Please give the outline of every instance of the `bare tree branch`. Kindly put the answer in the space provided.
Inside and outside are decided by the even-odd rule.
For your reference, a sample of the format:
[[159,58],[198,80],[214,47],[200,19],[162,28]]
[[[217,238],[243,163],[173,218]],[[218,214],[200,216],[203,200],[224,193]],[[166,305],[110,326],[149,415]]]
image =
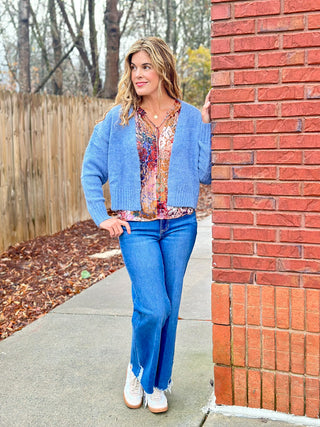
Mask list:
[[40,48],[42,56],[45,62],[47,70],[48,72],[50,69],[50,62],[48,58],[47,50],[45,44],[45,42],[41,34],[39,26],[37,20],[36,15],[30,3],[30,13],[32,17],[33,21],[32,26],[32,31]]
[[62,56],[60,60],[53,68],[49,73],[42,81],[33,92],[33,93],[37,93],[41,90],[51,77],[57,69],[63,62],[64,60],[68,58],[68,57],[76,46],[76,45],[77,40],[66,53]]
[[8,2],[5,2],[6,11],[7,11],[10,17],[11,24],[12,24],[16,32],[18,30],[16,16],[18,14],[18,10],[17,9],[13,7],[15,14],[15,16],[12,12],[11,7],[12,6],[10,2],[10,6],[9,8]]
[[[84,27],[82,25],[81,27],[81,23],[82,22],[78,23],[77,18],[74,2],[74,0],[71,1],[71,6],[74,22],[78,33],[80,33],[80,29]],[[80,20],[81,22],[81,17]]]
[[[69,32],[73,41],[75,44],[75,46],[78,50],[82,59],[91,74],[92,66],[90,62],[86,51],[84,45],[83,35],[82,30],[83,32],[83,27],[80,27],[79,37],[76,36],[74,32],[67,13],[65,8],[64,1],[62,0],[57,0],[60,9],[62,14],[62,16],[67,26]],[[87,1],[85,0],[85,6],[86,8]],[[83,15],[85,12],[84,10]]]
[[126,16],[125,21],[123,25],[122,30],[120,32],[120,38],[122,37],[126,29],[128,22],[130,16],[135,2],[137,1],[135,0],[131,0],[131,2]]
[[[86,50],[83,35],[83,29],[85,13],[87,2],[87,0],[84,3],[84,7],[80,22],[80,31],[78,37],[76,37],[66,11],[65,6],[63,0],[57,0],[60,9],[64,20],[67,26],[72,39],[75,45],[79,52],[81,58],[87,68],[88,69],[92,86],[94,89],[96,86],[96,69],[90,61]],[[100,94],[99,85],[98,86],[97,94]]]
[[6,49],[5,50],[5,55],[6,63],[10,72],[12,76],[14,81],[18,84],[17,71],[16,67],[13,67],[8,56],[8,53]]

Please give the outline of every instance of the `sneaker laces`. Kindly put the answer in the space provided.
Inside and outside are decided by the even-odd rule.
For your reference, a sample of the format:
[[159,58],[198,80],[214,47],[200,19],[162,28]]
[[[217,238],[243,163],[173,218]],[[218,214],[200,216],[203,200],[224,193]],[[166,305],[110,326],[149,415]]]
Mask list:
[[149,396],[153,399],[151,400],[158,400],[158,401],[162,400],[163,396],[163,391],[157,388],[154,388],[154,390],[152,394]]
[[132,371],[130,374],[131,378],[130,379],[130,392],[133,394],[140,394],[141,392],[141,386],[140,382],[135,375],[134,375]]

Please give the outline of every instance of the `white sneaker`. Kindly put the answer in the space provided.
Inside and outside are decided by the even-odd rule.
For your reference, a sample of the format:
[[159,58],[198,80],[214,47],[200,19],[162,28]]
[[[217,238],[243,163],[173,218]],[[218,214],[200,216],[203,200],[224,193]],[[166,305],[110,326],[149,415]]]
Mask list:
[[154,388],[154,392],[151,394],[144,393],[146,394],[146,404],[147,404],[150,411],[154,413],[158,413],[165,412],[168,410],[168,406],[167,399],[163,390],[160,390],[156,388]]
[[140,382],[134,374],[131,366],[129,363],[127,370],[126,382],[124,389],[124,399],[125,403],[129,408],[133,409],[137,409],[142,405],[143,397],[143,389]]

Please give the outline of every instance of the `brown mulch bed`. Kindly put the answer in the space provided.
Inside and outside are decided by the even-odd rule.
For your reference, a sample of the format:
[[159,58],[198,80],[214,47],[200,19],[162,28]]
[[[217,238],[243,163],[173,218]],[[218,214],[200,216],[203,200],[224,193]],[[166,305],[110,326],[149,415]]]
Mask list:
[[[41,236],[29,241],[16,244],[0,255],[0,340],[4,339],[67,300],[120,268],[124,265],[121,255],[116,254],[107,259],[90,258],[90,255],[101,253],[120,248],[118,239],[111,239],[106,231],[97,228],[92,220],[78,222],[68,229],[49,236]],[[211,195],[209,186],[201,186],[197,213],[198,221],[210,214],[211,210]]]

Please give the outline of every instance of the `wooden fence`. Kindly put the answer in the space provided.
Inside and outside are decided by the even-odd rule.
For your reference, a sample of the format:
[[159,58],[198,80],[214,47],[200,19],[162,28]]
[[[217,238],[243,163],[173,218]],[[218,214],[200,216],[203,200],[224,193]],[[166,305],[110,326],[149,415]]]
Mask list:
[[95,122],[102,117],[110,105],[109,101],[93,98],[48,96],[44,95],[27,95],[0,91],[0,252],[16,242],[28,240],[40,235],[55,233],[81,220],[89,218],[86,208],[80,180],[82,159]]

